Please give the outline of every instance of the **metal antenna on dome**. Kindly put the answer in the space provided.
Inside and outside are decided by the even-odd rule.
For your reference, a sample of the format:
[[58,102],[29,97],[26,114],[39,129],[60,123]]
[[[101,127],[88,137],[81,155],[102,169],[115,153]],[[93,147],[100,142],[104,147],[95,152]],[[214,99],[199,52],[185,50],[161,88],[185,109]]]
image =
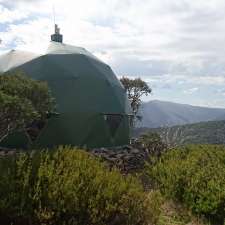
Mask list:
[[53,4],[53,13],[54,27],[54,31],[55,33],[51,35],[51,41],[62,43],[63,41],[63,35],[60,34],[60,28],[58,26],[55,21],[55,8]]
[[54,26],[56,23],[55,10],[55,5],[53,3],[52,8],[53,18]]

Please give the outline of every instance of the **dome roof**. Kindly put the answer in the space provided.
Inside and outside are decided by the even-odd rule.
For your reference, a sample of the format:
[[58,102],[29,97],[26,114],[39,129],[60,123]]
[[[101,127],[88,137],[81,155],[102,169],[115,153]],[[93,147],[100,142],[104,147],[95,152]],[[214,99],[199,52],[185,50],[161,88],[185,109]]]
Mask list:
[[84,48],[75,46],[62,43],[51,41],[46,52],[46,54],[79,54],[87,56],[95,59],[96,60],[101,61],[91,53]]
[[[97,147],[111,146],[128,144],[129,140],[130,122],[130,116],[131,112],[125,89],[117,78],[111,68],[89,52],[83,48],[67,45],[60,42],[51,41],[46,54],[40,55],[28,54],[20,51],[4,56],[0,58],[0,65],[7,61],[8,67],[4,68],[4,72],[12,69],[17,70],[21,70],[30,77],[37,80],[43,80],[47,82],[56,101],[56,109],[60,116],[54,117],[49,119],[48,123],[36,140],[37,146],[46,147],[56,145],[69,145]],[[7,143],[13,143],[12,140]]]

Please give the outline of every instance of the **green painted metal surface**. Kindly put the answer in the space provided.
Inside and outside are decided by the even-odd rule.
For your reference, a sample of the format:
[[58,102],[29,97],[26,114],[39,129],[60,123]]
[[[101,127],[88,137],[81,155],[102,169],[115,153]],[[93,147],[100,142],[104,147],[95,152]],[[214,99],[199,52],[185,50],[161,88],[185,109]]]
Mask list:
[[[129,123],[130,107],[125,90],[113,72],[110,67],[82,48],[67,45],[59,43],[51,42],[49,49],[47,54],[35,58],[21,65],[10,68],[12,70],[22,70],[29,76],[34,79],[47,81],[49,86],[56,101],[58,116],[50,118],[47,124],[33,145],[37,147],[51,147],[55,145],[69,145],[93,147],[107,147],[127,144],[129,142],[130,128]],[[4,145],[12,147],[25,146],[27,139],[22,135],[15,134],[4,141]],[[117,125],[112,127],[108,121],[113,118],[115,122],[119,114],[120,119]],[[112,128],[115,129],[112,133]]]

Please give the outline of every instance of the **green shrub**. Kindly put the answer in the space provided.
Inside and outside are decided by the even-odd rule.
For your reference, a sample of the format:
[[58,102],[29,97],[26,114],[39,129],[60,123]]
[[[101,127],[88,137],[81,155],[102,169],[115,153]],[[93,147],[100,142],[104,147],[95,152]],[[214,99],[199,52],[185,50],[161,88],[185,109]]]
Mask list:
[[[38,123],[45,123],[54,110],[55,109],[55,105],[49,89],[47,83],[42,81],[37,81],[25,76],[22,72],[14,71],[0,76],[0,116],[1,120],[0,125],[0,143],[11,134],[17,132],[25,131],[29,133],[30,131],[34,131],[34,125]],[[37,136],[38,134],[34,135]]]
[[13,222],[18,221],[31,221],[32,224],[72,224],[81,225],[96,224],[100,225],[113,224],[120,224],[127,225],[138,224],[142,225],[147,224],[151,224],[156,221],[159,214],[159,207],[156,207],[161,198],[158,193],[152,193],[147,195],[143,190],[137,179],[130,176],[124,177],[116,170],[109,171],[104,165],[87,153],[79,150],[75,150],[69,147],[61,147],[57,151],[37,153],[31,155],[25,154],[9,159],[1,159],[0,164],[0,173],[1,177],[0,186],[0,216],[1,220]]
[[147,149],[151,155],[160,156],[167,148],[166,144],[163,143],[161,138],[158,133],[152,132],[148,132],[143,134],[138,138],[138,142],[142,145],[140,147]]
[[196,213],[218,218],[223,220],[225,216],[225,146],[203,145],[192,145],[186,147],[174,149],[164,154],[160,160],[156,162],[154,166],[148,165],[146,170],[150,180],[155,183],[165,195],[169,197],[183,202]]

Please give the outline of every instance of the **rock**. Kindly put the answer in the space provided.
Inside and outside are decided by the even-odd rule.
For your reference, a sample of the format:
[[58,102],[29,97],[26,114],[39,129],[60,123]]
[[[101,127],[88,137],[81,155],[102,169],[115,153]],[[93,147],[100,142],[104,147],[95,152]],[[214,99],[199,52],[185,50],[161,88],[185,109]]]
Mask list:
[[134,145],[128,145],[111,148],[102,148],[89,150],[90,153],[97,157],[100,157],[108,163],[109,167],[116,167],[124,174],[135,172],[140,170],[144,168],[145,162],[149,159],[149,155],[153,153],[148,153],[148,149],[142,148],[139,144],[135,143]]
[[129,152],[136,154],[140,153],[140,150],[136,149],[131,149],[131,151]]
[[119,158],[123,158],[124,154],[120,153],[115,155],[117,156],[115,157]]
[[129,150],[133,148],[132,147],[128,145],[126,145],[122,147],[124,151],[125,150]]

